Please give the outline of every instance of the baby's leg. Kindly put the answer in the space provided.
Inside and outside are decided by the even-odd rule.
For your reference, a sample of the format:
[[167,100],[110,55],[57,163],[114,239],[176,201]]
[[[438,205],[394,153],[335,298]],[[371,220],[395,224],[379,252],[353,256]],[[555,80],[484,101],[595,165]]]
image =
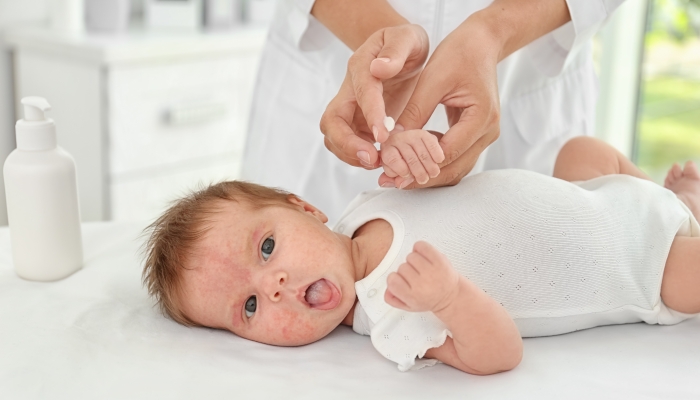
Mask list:
[[[665,304],[672,309],[681,312],[691,314],[700,313],[700,237],[675,237],[666,263],[661,290],[661,296]],[[668,174],[664,186],[674,192],[689,208],[696,218],[700,221],[700,174],[694,163],[688,162],[682,170],[679,165],[675,164]]]
[[697,167],[692,161],[688,161],[682,169],[677,163],[670,169],[664,183],[664,187],[674,192],[679,199],[685,203],[694,215],[700,222],[700,172]]
[[598,139],[590,137],[577,137],[569,141],[563,146],[558,155],[555,166],[553,176],[557,178],[569,181],[583,181],[610,174],[625,174],[648,180],[650,179],[629,160],[613,147]]
[[661,287],[661,296],[664,302],[669,308],[683,313],[692,314],[700,313],[700,237],[675,237],[666,264]]

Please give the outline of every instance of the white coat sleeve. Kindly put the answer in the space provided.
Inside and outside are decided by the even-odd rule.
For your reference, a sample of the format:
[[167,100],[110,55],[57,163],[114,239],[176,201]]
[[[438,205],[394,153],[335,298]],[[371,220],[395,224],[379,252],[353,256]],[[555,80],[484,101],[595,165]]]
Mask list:
[[282,8],[287,20],[294,44],[300,49],[307,51],[320,49],[326,46],[334,36],[330,31],[311,15],[311,11],[316,0],[284,0],[280,6]]
[[571,17],[571,21],[559,28],[547,34],[528,45],[525,49],[543,74],[554,77],[562,71],[568,59],[590,40],[601,26],[624,0],[566,0]]

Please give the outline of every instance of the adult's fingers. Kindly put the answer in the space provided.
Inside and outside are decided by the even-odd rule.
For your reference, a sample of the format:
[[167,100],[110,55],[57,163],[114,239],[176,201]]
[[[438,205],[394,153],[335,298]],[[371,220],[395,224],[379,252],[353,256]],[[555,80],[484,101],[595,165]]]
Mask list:
[[382,46],[375,59],[371,61],[370,68],[370,73],[375,77],[382,80],[390,79],[394,77],[402,71],[409,57],[414,59],[420,66],[424,61],[427,54],[424,50],[429,47],[427,35],[422,27],[415,25],[406,25],[382,30]]
[[418,66],[421,66],[427,53],[427,34],[424,39],[419,35],[415,26],[406,25],[397,27],[386,28],[375,33],[352,55],[348,63],[348,74],[350,75],[358,104],[376,141],[383,143],[390,135],[384,124],[386,110],[384,101],[382,80],[391,79],[404,70],[407,58],[420,59]]
[[368,169],[378,168],[380,162],[378,152],[371,142],[360,137],[351,127],[356,104],[352,99],[351,88],[341,87],[340,92],[329,104],[321,119],[320,128],[325,137],[324,143],[328,150],[332,152],[342,161],[353,166],[361,166]]
[[[372,163],[372,154],[364,150],[357,150],[355,157],[349,157],[344,154],[349,149],[362,143],[350,143],[351,141],[362,140],[356,137],[352,138],[350,137],[346,143],[346,147],[339,147],[334,145],[328,138],[324,138],[324,144],[326,148],[337,156],[342,161],[350,165],[371,170],[378,168],[379,166],[378,160]],[[368,163],[367,160],[371,160]],[[375,158],[379,158],[375,156]]]

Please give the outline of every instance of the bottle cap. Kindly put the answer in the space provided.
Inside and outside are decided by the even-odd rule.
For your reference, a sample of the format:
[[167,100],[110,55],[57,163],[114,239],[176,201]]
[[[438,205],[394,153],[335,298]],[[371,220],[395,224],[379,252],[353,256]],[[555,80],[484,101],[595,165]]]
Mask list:
[[53,149],[57,147],[56,134],[56,127],[54,121],[46,118],[45,112],[50,110],[51,106],[45,98],[31,96],[33,97],[26,97],[21,100],[24,110],[24,119],[17,121],[16,128],[16,140],[18,149],[26,151],[40,151]]

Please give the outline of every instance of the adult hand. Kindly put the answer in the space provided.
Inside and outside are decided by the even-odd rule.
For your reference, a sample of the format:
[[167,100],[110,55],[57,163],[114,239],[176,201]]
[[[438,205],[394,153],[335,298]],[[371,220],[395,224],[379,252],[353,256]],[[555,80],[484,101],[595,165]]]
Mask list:
[[397,122],[397,129],[409,130],[423,128],[439,103],[445,105],[450,128],[439,140],[446,159],[440,165],[440,174],[421,184],[415,181],[406,186],[405,181],[414,177],[401,177],[389,168],[379,178],[380,186],[393,186],[407,188],[453,185],[459,182],[473,167],[481,153],[498,138],[500,131],[499,125],[500,111],[496,69],[502,46],[491,33],[491,28],[477,18],[470,17],[444,39],[436,49],[421,74],[416,87]]
[[330,102],[321,119],[320,128],[325,137],[324,141],[327,148],[343,161],[354,166],[361,166],[367,169],[374,169],[380,166],[380,157],[374,146],[375,142],[383,142],[390,136],[383,122],[386,115],[397,116],[404,108],[414,89],[429,51],[428,37],[424,29],[417,25],[406,24],[381,29],[374,33],[357,49],[348,62],[347,74],[336,97]]

